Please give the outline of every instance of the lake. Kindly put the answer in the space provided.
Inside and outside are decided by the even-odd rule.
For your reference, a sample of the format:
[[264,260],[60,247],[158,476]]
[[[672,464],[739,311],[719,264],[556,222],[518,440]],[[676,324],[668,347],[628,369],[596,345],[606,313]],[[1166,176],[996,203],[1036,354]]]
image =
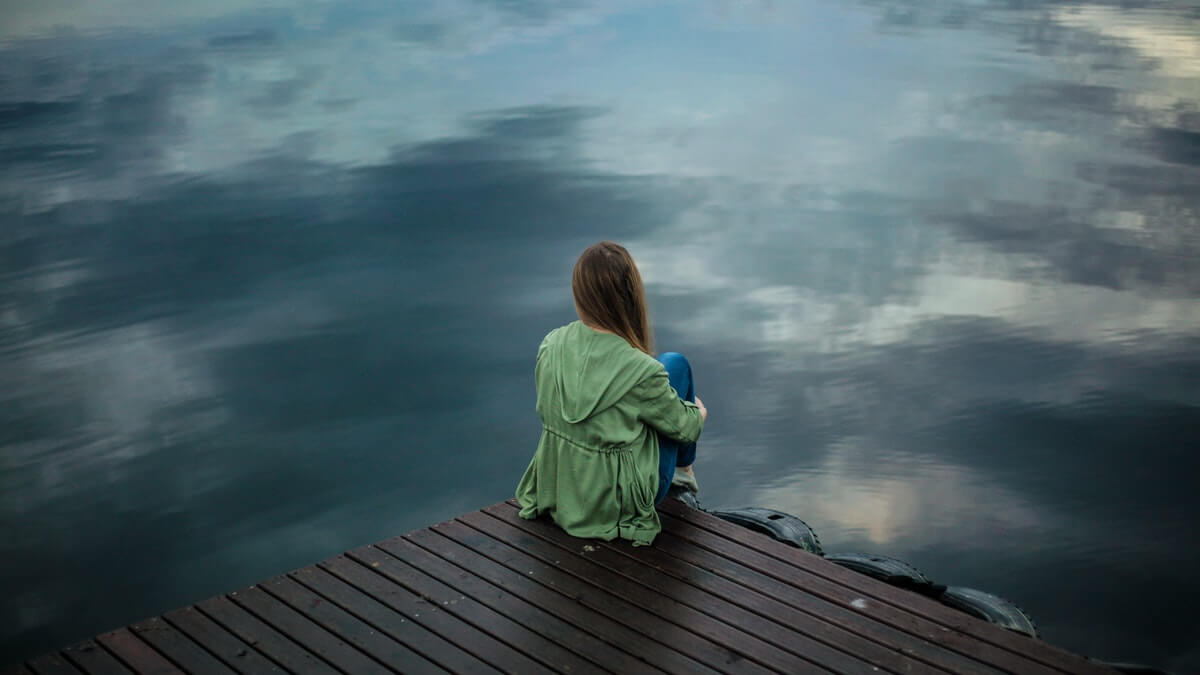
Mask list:
[[537,345],[548,330],[574,319],[568,278],[575,258],[590,242],[615,239],[633,252],[646,281],[659,348],[687,353],[710,415],[695,465],[706,507],[767,506],[797,515],[815,528],[828,552],[874,552],[910,561],[938,583],[973,587],[1008,598],[1029,612],[1048,641],[1090,656],[1200,673],[1200,543],[1200,133],[1200,12],[1192,2],[873,0],[626,2],[519,0],[168,2],[43,0],[5,6],[0,42],[0,658],[5,663],[510,497],[539,437],[532,374]]

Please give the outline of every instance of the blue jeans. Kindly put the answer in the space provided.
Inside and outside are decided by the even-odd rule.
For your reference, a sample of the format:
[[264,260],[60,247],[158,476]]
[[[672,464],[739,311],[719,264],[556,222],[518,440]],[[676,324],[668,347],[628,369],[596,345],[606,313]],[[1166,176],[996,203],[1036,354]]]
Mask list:
[[[666,496],[677,466],[688,466],[694,463],[696,452],[696,443],[691,443],[684,445],[659,433],[658,437],[659,445],[659,483],[655,503],[660,503]],[[690,363],[682,354],[675,352],[666,352],[658,355],[658,360],[664,365],[670,384],[684,401],[694,402],[694,385]]]

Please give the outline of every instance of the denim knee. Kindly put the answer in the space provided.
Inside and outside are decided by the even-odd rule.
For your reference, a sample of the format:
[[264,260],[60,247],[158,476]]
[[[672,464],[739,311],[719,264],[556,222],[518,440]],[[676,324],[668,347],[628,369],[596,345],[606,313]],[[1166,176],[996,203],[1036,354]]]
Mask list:
[[663,352],[656,359],[662,363],[669,374],[682,374],[690,372],[690,363],[684,355],[678,352]]
[[678,352],[670,351],[660,353],[657,359],[665,365],[681,362],[684,366],[688,364],[686,357]]
[[677,352],[666,352],[658,355],[658,360],[664,365],[670,384],[684,401],[693,401],[693,385],[692,374],[689,361],[683,355]]

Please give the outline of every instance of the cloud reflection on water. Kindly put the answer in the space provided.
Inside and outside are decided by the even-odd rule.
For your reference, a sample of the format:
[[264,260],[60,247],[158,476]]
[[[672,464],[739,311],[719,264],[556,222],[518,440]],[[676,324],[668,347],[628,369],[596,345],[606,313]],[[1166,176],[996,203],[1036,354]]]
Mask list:
[[[688,351],[715,415],[703,442],[701,472],[709,503],[755,503],[796,511],[835,544],[862,540],[888,553],[938,554],[949,569],[976,576],[1010,536],[1035,541],[1004,561],[1036,575],[1036,547],[1101,579],[1137,558],[1168,575],[1163,546],[1194,561],[1181,538],[1196,510],[1186,431],[1196,418],[1197,246],[1195,35],[1162,18],[1197,22],[1183,14],[1116,13],[1106,4],[1017,3],[1027,11],[952,3],[863,3],[863,12],[821,3],[716,4],[694,14],[667,3],[636,9],[591,3],[432,2],[401,18],[374,6],[226,4],[179,10],[119,2],[69,14],[61,2],[27,6],[8,24],[0,73],[0,219],[0,338],[4,412],[4,518],[20,521],[5,548],[6,573],[25,593],[2,623],[19,627],[5,642],[63,640],[62,616],[99,629],[298,564],[508,495],[536,436],[529,368],[544,330],[572,317],[564,283],[577,251],[599,237],[623,240],[638,257],[651,291],[661,346]],[[154,551],[158,578],[142,587],[125,551]],[[1048,606],[1044,617],[1085,644],[1069,608]],[[117,594],[128,594],[127,617],[104,612]],[[73,580],[115,580],[81,595]],[[1182,654],[1183,639],[1141,653]],[[1127,538],[1106,551],[1107,525]],[[1157,538],[1131,538],[1149,520]],[[77,31],[48,30],[69,16]]]
[[799,474],[778,477],[779,485],[763,487],[754,494],[755,503],[765,504],[790,513],[803,514],[810,524],[819,523],[825,531],[826,543],[843,549],[851,542],[868,542],[872,552],[910,551],[924,548],[986,550],[1007,547],[1014,538],[1035,536],[1049,528],[1059,530],[1064,526],[1050,513],[1027,498],[994,483],[989,477],[964,466],[932,461],[920,454],[898,454],[879,457],[877,453],[856,451],[855,444],[863,439],[844,438],[826,454],[818,465]]

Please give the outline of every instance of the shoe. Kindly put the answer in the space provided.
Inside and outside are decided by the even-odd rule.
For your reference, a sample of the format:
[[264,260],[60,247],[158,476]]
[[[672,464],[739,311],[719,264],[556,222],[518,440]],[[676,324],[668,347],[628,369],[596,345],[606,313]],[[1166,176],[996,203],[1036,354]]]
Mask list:
[[667,499],[677,499],[692,508],[699,510],[703,510],[696,492],[680,485],[674,483],[668,488]]
[[699,493],[698,483],[695,477],[694,473],[689,473],[676,471],[672,480],[672,486],[678,486],[694,493]]

